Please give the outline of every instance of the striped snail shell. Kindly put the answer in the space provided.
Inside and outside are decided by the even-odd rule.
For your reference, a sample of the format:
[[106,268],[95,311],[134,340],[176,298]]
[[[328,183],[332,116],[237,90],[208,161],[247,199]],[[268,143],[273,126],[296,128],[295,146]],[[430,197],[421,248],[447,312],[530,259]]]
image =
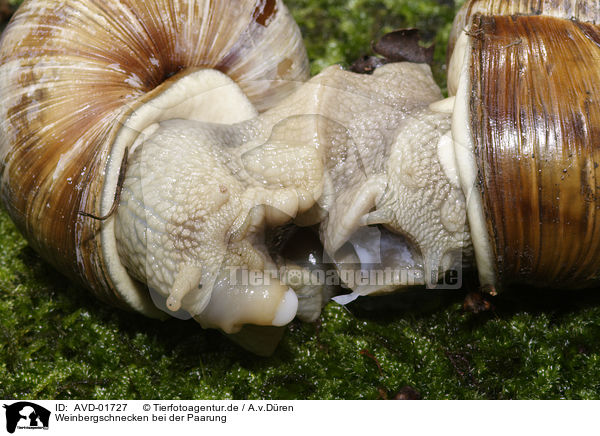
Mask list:
[[[299,30],[281,0],[25,0],[3,34],[0,46],[0,149],[2,165],[1,184],[2,200],[10,215],[32,246],[44,259],[103,299],[118,306],[133,308],[150,315],[158,313],[146,291],[119,266],[113,232],[98,220],[79,214],[83,212],[99,217],[111,209],[117,189],[119,170],[125,151],[114,147],[115,139],[125,134],[137,109],[149,102],[157,101],[164,92],[198,69],[211,68],[223,72],[236,81],[257,110],[265,110],[290,93],[296,82],[308,79],[308,63]],[[190,91],[179,89],[180,102],[194,101]],[[212,109],[199,107],[200,118]],[[173,108],[169,117],[184,117]]]
[[456,95],[453,113],[453,135],[460,182],[468,200],[467,211],[481,284],[493,288],[518,283],[565,288],[584,287],[597,284],[600,277],[600,173],[598,169],[600,162],[600,32],[597,26],[600,16],[597,1],[493,1],[473,0],[466,3],[456,18],[449,49],[449,92]]

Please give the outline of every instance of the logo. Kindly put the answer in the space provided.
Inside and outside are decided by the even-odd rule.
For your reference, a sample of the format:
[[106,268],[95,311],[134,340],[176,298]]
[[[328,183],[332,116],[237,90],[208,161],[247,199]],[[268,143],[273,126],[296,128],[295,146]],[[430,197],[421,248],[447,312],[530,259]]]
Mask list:
[[11,405],[4,405],[6,416],[6,428],[9,433],[14,433],[17,428],[31,430],[42,429],[47,430],[49,425],[50,411],[36,404],[29,402],[18,402]]

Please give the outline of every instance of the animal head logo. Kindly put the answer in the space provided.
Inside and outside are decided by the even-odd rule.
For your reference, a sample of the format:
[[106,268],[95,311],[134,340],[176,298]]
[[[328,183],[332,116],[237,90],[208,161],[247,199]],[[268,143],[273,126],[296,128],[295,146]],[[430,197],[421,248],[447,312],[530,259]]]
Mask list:
[[34,429],[48,429],[51,412],[48,410],[36,404],[28,402],[18,402],[11,405],[6,405],[2,406],[6,409],[6,426],[8,433],[14,433],[17,428]]

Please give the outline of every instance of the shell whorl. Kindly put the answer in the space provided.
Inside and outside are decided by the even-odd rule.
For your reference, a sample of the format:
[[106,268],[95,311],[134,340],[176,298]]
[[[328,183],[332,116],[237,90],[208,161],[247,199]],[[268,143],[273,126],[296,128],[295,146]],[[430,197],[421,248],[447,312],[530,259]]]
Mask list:
[[237,82],[258,110],[267,109],[289,94],[299,82],[308,78],[308,62],[298,27],[280,0],[31,0],[23,2],[0,40],[0,120],[1,194],[5,207],[33,248],[56,267],[113,304],[125,305],[116,292],[103,260],[98,221],[78,215],[82,211],[99,216],[104,177],[113,142],[124,120],[133,110],[160,93],[179,77],[200,68],[213,68],[224,72]]
[[[600,160],[600,31],[597,27],[597,2],[524,2],[529,9],[501,11],[499,7],[483,14],[474,0],[468,4],[477,12],[470,18],[468,42],[455,108],[461,105],[468,114],[465,129],[471,136],[457,147],[470,150],[475,168],[472,179],[462,184],[466,192],[471,188],[481,200],[481,219],[485,221],[494,272],[481,280],[486,284],[505,286],[516,283],[565,288],[595,286],[600,278],[600,174],[598,170]],[[559,12],[542,15],[539,11],[559,5]],[[486,2],[496,5],[517,4],[521,2]]]

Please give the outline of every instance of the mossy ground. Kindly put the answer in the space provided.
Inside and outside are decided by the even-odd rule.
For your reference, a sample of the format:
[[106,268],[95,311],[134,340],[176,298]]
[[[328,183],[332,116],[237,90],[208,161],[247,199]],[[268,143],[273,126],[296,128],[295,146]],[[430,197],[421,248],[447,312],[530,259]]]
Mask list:
[[[263,358],[246,353],[214,331],[203,331],[193,322],[173,320],[162,322],[115,310],[103,304],[70,283],[41,260],[22,239],[5,213],[0,213],[0,398],[39,399],[95,398],[214,399],[234,398],[313,399],[333,398],[362,399],[391,398],[404,386],[413,386],[425,399],[504,398],[600,398],[600,292],[544,292],[522,289],[496,298],[492,310],[478,316],[462,310],[463,291],[436,292],[421,290],[405,295],[366,299],[344,308],[330,303],[317,324],[293,322],[273,357]],[[426,0],[287,0],[306,37],[313,73],[334,62],[347,64],[362,55],[375,37],[396,27],[416,26],[425,30],[425,38],[437,43],[435,72],[439,82],[443,81],[445,44],[455,7],[453,2]]]

